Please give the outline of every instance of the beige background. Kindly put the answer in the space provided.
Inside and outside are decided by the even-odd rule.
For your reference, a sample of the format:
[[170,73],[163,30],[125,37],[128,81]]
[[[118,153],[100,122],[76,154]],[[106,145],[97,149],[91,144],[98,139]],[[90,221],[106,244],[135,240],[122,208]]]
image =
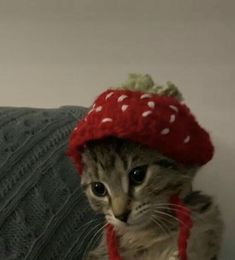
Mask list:
[[235,153],[234,122],[235,107],[234,103],[235,93],[235,49],[235,5],[233,0],[164,0],[160,1],[154,0],[79,0],[75,1],[69,0],[0,0],[0,106],[9,106],[57,107],[63,105],[82,105],[87,106],[99,92],[112,85],[116,85],[125,80],[127,73],[132,72],[150,73],[158,83],[162,83],[169,79],[176,83],[184,93],[186,100],[203,125],[211,131],[217,150],[214,160],[203,169],[198,177],[196,186],[215,196],[223,212],[227,227],[225,238],[222,260],[235,260],[235,208],[234,204],[235,198]]

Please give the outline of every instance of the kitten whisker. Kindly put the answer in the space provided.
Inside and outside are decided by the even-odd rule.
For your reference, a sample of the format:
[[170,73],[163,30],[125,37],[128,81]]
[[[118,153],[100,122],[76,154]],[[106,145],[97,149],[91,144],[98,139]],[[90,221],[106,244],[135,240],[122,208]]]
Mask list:
[[91,219],[91,220],[87,222],[80,226],[80,228],[82,228],[88,225],[89,224],[93,223],[94,221],[95,223],[95,219]]
[[186,227],[185,223],[184,223],[180,220],[172,215],[162,211],[158,210],[156,210],[154,209],[153,211],[158,214],[164,215],[165,216],[174,220],[180,224],[185,225]]
[[[94,226],[88,229],[88,231],[83,238],[83,242],[85,242],[86,237],[87,237],[98,227],[100,227],[98,226],[103,224],[101,223],[99,223]],[[81,243],[78,249],[78,252],[80,250],[83,245],[83,243]]]
[[154,209],[161,210],[166,210],[175,212],[175,211],[179,212],[184,215],[187,216],[190,214],[181,209],[178,209],[170,207],[165,207],[159,206],[161,207],[158,206]]
[[162,225],[164,224],[160,221],[160,219],[153,215],[150,217],[152,217],[152,221],[159,226],[159,227],[163,233],[164,234],[166,235],[170,235],[170,230],[169,229],[164,226],[166,225]]
[[[87,245],[83,254],[84,257],[86,257],[90,250],[100,237],[102,234],[103,229],[107,226],[107,223],[104,224],[104,225],[101,223],[99,223],[99,224],[94,227],[96,228],[101,224],[101,226],[95,233],[92,238]],[[94,228],[93,229],[94,231]]]
[[[173,219],[172,218],[168,216],[168,218],[165,217],[165,215],[161,215],[163,216],[158,216],[158,218],[161,218],[162,222],[166,224],[167,225],[171,224],[169,225],[174,226],[177,224],[177,229],[178,227],[178,223],[182,223],[178,221],[179,220]],[[186,228],[186,225],[185,226]]]
[[[189,213],[185,212],[185,208],[183,206],[171,203],[164,203],[160,204],[157,204],[157,207],[157,208],[161,208],[159,207],[158,206],[164,205],[162,206],[167,206],[164,208],[165,207],[161,207],[163,209],[167,209],[176,211],[181,213],[185,215],[189,215],[187,214]],[[204,218],[198,215],[191,215],[191,216],[194,220],[198,220],[203,221]]]
[[[165,222],[163,218],[160,217],[159,219],[159,217],[157,218],[163,226],[167,229],[168,233],[169,236],[171,233],[171,231],[168,226]],[[169,224],[169,221],[168,222]]]

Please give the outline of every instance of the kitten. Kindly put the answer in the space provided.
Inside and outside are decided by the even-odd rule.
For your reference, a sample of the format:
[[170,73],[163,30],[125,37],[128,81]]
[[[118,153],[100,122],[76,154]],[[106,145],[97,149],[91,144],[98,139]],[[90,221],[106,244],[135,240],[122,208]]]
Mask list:
[[[82,177],[82,185],[92,208],[97,212],[104,214],[107,221],[113,225],[119,242],[119,252],[124,260],[163,260],[178,259],[177,243],[179,228],[179,221],[175,216],[169,201],[170,196],[179,192],[184,202],[191,210],[193,223],[187,249],[188,260],[216,260],[218,256],[222,233],[222,223],[219,210],[210,197],[199,192],[192,191],[192,181],[198,169],[186,167],[144,146],[114,137],[110,137],[103,140],[88,142],[83,154],[84,171]],[[103,236],[99,246],[89,254],[88,259],[108,260],[105,236]]]

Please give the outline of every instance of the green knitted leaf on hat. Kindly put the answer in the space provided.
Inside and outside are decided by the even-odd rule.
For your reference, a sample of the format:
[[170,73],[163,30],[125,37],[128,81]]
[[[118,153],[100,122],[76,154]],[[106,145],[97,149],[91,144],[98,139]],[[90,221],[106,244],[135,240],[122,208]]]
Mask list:
[[122,86],[122,88],[127,89],[139,91],[142,91],[148,93],[152,93],[157,94],[161,96],[170,96],[175,98],[180,101],[182,101],[183,97],[181,93],[178,89],[173,83],[169,82],[166,83],[166,85],[156,85],[150,75],[146,74],[145,75],[141,74],[137,74],[131,73],[133,74],[129,74],[129,76],[127,80]]

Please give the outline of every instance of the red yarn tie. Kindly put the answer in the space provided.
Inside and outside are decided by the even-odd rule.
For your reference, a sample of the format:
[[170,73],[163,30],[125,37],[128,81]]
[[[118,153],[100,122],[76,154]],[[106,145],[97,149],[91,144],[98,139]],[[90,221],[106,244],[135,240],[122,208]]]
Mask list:
[[[180,221],[180,230],[178,240],[178,247],[180,260],[187,260],[187,241],[190,235],[190,231],[192,227],[192,223],[191,212],[177,195],[175,195],[170,198],[170,203],[174,204],[173,205],[172,207],[178,220]],[[113,226],[109,223],[106,227],[106,238],[108,250],[109,258],[109,260],[123,260],[118,251],[118,243]]]
[[113,226],[110,224],[109,223],[106,227],[106,239],[108,248],[109,260],[123,260],[123,258],[119,255],[118,248],[118,243]]
[[190,231],[192,227],[192,222],[191,213],[190,209],[188,209],[181,199],[176,195],[175,195],[171,197],[170,202],[171,203],[173,204],[172,208],[174,209],[176,217],[180,222],[180,230],[178,240],[178,248],[179,252],[180,260],[187,260],[187,241],[190,235]]

